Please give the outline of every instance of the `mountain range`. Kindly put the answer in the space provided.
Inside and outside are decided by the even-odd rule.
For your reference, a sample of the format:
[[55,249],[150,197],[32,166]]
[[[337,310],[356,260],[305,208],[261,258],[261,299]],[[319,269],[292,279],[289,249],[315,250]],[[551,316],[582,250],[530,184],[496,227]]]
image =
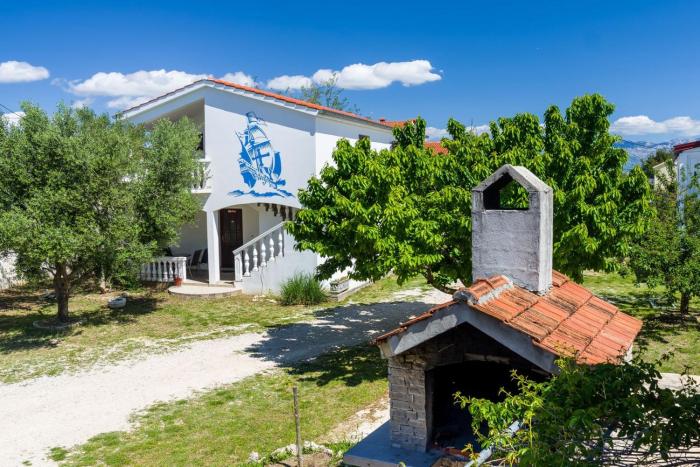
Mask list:
[[657,143],[644,141],[639,141],[621,140],[614,145],[619,148],[625,149],[628,154],[628,160],[624,170],[629,170],[636,165],[640,165],[645,158],[654,153],[659,149],[666,149],[671,150],[675,145],[684,143],[690,141],[694,141],[700,138],[679,138]]

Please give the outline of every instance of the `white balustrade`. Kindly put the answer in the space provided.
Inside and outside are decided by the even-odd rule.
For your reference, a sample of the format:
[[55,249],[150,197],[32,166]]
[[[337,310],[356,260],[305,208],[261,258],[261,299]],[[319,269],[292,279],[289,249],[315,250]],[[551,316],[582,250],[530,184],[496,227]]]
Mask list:
[[210,192],[211,190],[210,177],[211,179],[210,168],[210,161],[208,160],[200,159],[198,162],[198,166],[195,175],[195,179],[193,189],[194,192]]
[[148,282],[174,282],[175,278],[179,278],[186,279],[186,273],[187,257],[158,257],[147,263],[141,265],[140,280]]
[[[235,281],[243,280],[243,277],[250,277],[252,273],[266,267],[278,257],[284,255],[284,244],[283,223],[280,223],[233,251],[234,261]],[[252,265],[250,260],[252,257]]]

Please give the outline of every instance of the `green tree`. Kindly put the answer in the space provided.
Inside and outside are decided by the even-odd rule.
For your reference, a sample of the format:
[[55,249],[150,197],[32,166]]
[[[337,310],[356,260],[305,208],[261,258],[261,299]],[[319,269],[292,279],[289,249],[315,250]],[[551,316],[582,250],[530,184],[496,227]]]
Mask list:
[[680,311],[682,319],[688,315],[691,298],[700,295],[700,199],[698,193],[700,186],[696,175],[689,175],[682,171],[680,184],[672,160],[668,159],[666,170],[657,174],[653,198],[654,211],[651,226],[632,249],[629,258],[629,263],[638,283],[645,283],[651,287],[663,285],[671,300],[676,294],[680,295]]
[[[442,141],[449,154],[438,156],[424,147],[425,121],[419,118],[394,131],[395,143],[391,150],[372,151],[368,141],[358,141],[354,146],[341,139],[333,155],[334,165],[326,167],[298,195],[303,207],[288,228],[301,248],[313,250],[328,259],[319,268],[319,277],[326,278],[336,271],[355,266],[351,276],[358,279],[378,279],[393,270],[400,282],[420,273],[435,287],[451,293],[454,280],[471,283],[471,189],[504,164],[524,165],[554,188],[554,264],[561,271],[580,281],[584,269],[611,270],[620,265],[616,259],[626,255],[634,239],[644,231],[649,211],[649,185],[643,173],[638,167],[628,175],[623,172],[626,152],[613,146],[616,139],[608,131],[613,106],[597,94],[575,99],[564,115],[555,106],[546,110],[544,127],[533,114],[520,114],[490,123],[490,134],[476,135],[457,121],[451,119],[446,126],[451,137]],[[506,203],[518,206],[526,202],[521,191],[513,190]]]
[[89,109],[74,110],[61,105],[51,117],[38,107],[26,103],[22,107],[26,114],[17,125],[0,124],[0,249],[0,253],[14,252],[17,256],[17,269],[27,280],[52,280],[57,301],[58,321],[69,321],[68,299],[75,288],[89,280],[103,277],[119,280],[133,278],[141,263],[148,260],[159,248],[175,240],[179,225],[193,218],[197,205],[190,192],[197,162],[194,155],[200,135],[192,123],[184,120],[177,123],[159,121],[150,130],[119,120],[113,121],[106,115],[97,115]]
[[335,75],[326,81],[320,83],[312,82],[311,85],[303,87],[299,90],[299,98],[303,100],[314,104],[321,105],[334,109],[359,114],[359,109],[356,105],[352,104],[346,96],[343,96],[343,90],[337,86],[337,78]]
[[[543,382],[536,382],[514,372],[513,376],[519,389],[513,393],[503,392],[501,401],[472,398],[459,394],[455,395],[456,402],[472,414],[472,429],[482,450],[491,447],[493,454],[487,465],[557,466],[570,465],[614,465],[629,448],[633,448],[640,461],[656,454],[667,460],[670,450],[695,446],[700,438],[700,387],[689,378],[684,378],[681,389],[672,390],[659,387],[658,362],[649,363],[636,359],[619,364],[579,365],[571,360],[559,360],[560,373]],[[514,433],[508,429],[515,422],[519,422],[521,428]],[[473,446],[467,446],[467,451],[473,451]]]
[[672,150],[666,149],[657,149],[654,153],[645,158],[641,165],[642,169],[647,176],[647,177],[652,178],[656,176],[653,169],[655,166],[661,163],[670,161],[674,159],[674,154]]

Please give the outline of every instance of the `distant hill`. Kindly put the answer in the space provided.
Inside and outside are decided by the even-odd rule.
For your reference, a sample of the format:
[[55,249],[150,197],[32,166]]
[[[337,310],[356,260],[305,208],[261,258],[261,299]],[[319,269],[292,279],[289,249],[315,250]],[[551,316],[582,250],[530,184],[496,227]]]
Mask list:
[[657,149],[672,149],[673,146],[686,142],[696,140],[700,138],[681,138],[657,143],[642,141],[636,141],[622,140],[615,144],[615,146],[626,150],[628,154],[628,160],[624,170],[629,170],[636,165],[640,165],[644,159],[651,154],[655,153]]

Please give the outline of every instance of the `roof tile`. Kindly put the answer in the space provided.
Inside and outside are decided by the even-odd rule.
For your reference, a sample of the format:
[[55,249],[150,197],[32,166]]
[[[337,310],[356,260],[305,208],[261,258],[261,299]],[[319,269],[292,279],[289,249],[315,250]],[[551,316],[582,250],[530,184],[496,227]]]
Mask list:
[[[559,356],[573,356],[581,363],[594,364],[619,361],[631,346],[642,325],[640,320],[623,313],[614,305],[594,295],[584,287],[571,281],[563,274],[553,271],[553,285],[547,294],[541,296],[520,287],[514,287],[508,278],[500,276],[477,280],[459,297],[470,297],[468,304],[471,308],[488,315],[531,337],[533,344]],[[404,331],[415,322],[431,317],[437,307],[406,323],[398,329],[379,337],[377,341],[385,340]],[[451,301],[444,306],[451,306],[457,302]]]

